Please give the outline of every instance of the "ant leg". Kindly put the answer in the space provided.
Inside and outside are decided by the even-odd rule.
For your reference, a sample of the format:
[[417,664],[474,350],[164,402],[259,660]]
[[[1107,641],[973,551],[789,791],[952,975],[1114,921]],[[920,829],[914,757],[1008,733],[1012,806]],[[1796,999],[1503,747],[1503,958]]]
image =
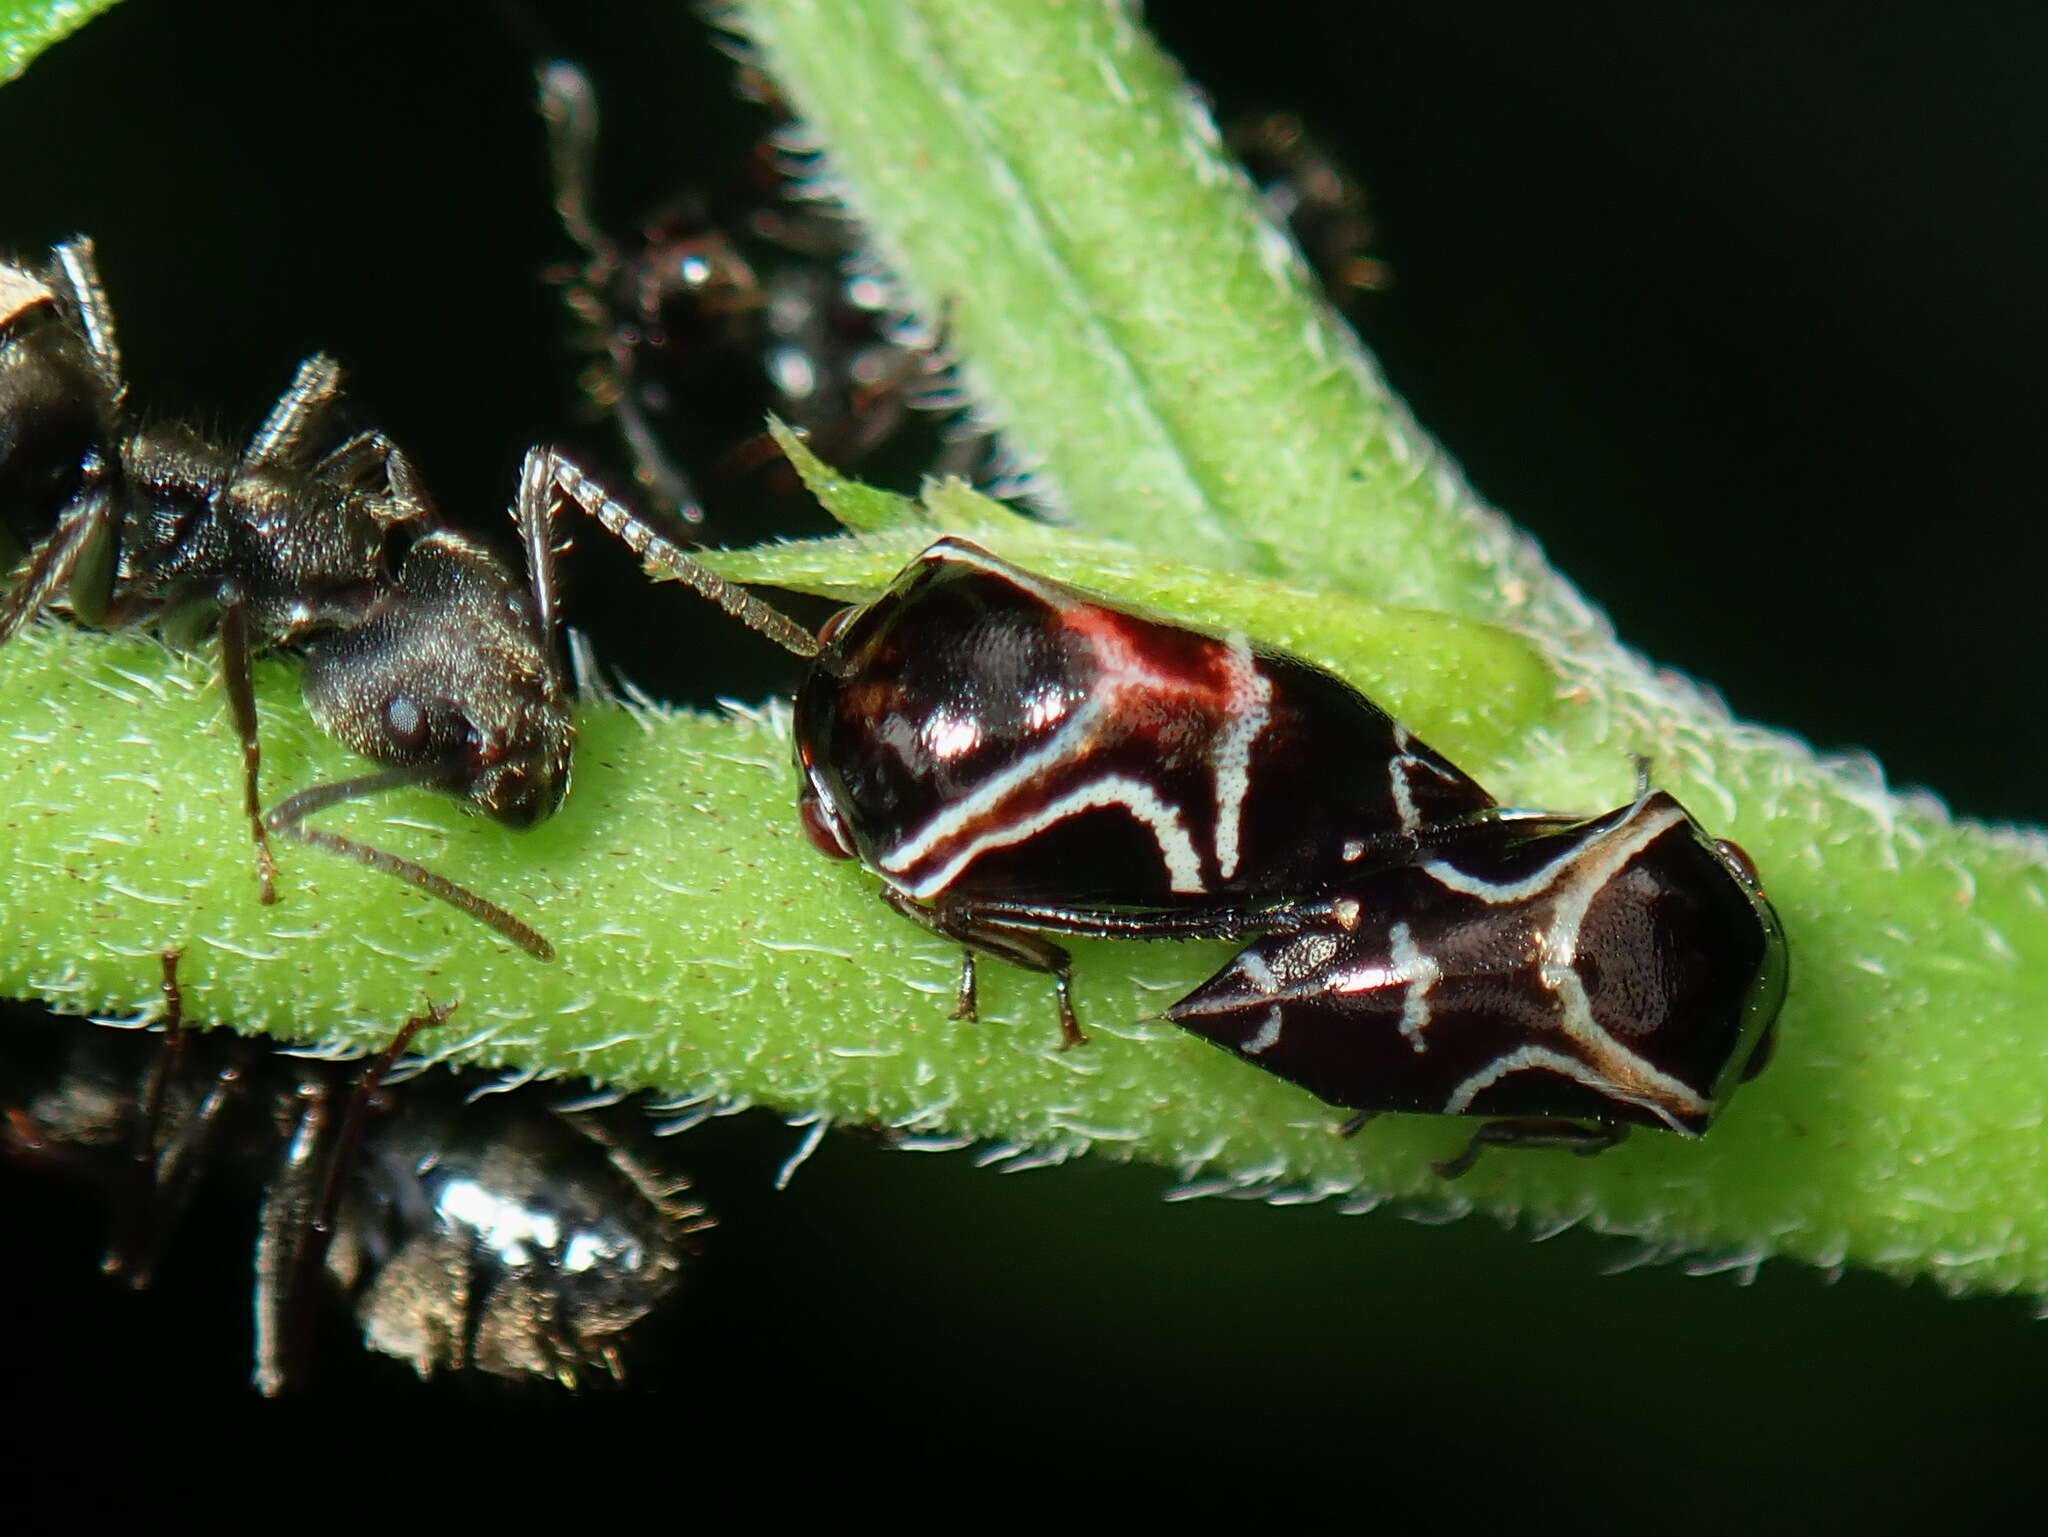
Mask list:
[[300,363],[293,381],[252,437],[243,457],[246,464],[295,465],[303,462],[307,438],[340,393],[342,373],[340,364],[328,354],[314,354]]
[[60,277],[78,314],[79,323],[117,411],[125,404],[126,386],[111,308],[96,265],[94,244],[89,238],[82,236],[54,248],[56,275]]
[[1486,1147],[1565,1149],[1588,1158],[1624,1141],[1630,1129],[1624,1124],[1599,1124],[1587,1126],[1559,1119],[1530,1117],[1488,1121],[1478,1128],[1462,1153],[1432,1166],[1445,1180],[1458,1178],[1470,1170]]
[[239,1042],[217,1073],[204,1098],[180,1124],[158,1157],[155,1173],[155,1218],[151,1244],[137,1265],[120,1272],[132,1287],[141,1288],[149,1284],[157,1251],[161,1246],[159,1235],[175,1229],[196,1188],[198,1172],[205,1167],[207,1152],[224,1120],[224,1113],[240,1089],[254,1048],[249,1042]]
[[260,798],[260,739],[250,671],[250,647],[245,605],[235,600],[222,609],[219,632],[223,683],[242,750],[244,766],[244,800],[254,839],[260,902],[271,905],[277,900],[274,859],[270,850]]
[[[931,932],[1024,969],[1045,974],[1053,979],[1056,1011],[1061,1031],[1060,1049],[1065,1050],[1088,1041],[1079,1026],[1071,1004],[1071,963],[1068,951],[1035,934],[1012,932],[982,924],[970,906],[944,902],[930,908],[890,886],[882,889],[883,900],[893,909]],[[963,964],[959,1018],[975,1019],[974,981],[971,954]]]
[[765,207],[756,209],[748,217],[746,228],[760,239],[784,249],[797,256],[835,263],[844,257],[845,239],[842,225],[824,212],[798,212],[793,210]]
[[[618,704],[622,696],[621,690],[606,675],[593,643],[582,630],[572,626],[566,629],[566,648],[570,669],[572,697],[581,704],[603,706]],[[630,684],[621,686],[630,691]]]
[[600,122],[595,91],[587,75],[575,64],[557,59],[537,69],[538,104],[546,129],[555,194],[553,207],[568,236],[589,255],[600,273],[615,270],[620,263],[619,250],[592,218],[589,202]]
[[688,1176],[659,1172],[634,1151],[614,1127],[606,1123],[600,1110],[574,1110],[557,1107],[551,1113],[582,1139],[602,1151],[608,1164],[679,1234],[687,1235],[710,1230],[718,1225],[707,1206],[686,1196],[693,1188]]
[[949,1016],[954,1019],[971,1022],[978,1021],[978,986],[976,952],[971,948],[963,946],[954,1008]]
[[81,506],[63,515],[54,531],[36,547],[29,561],[0,601],[0,645],[15,636],[32,617],[55,600],[58,593],[71,586],[74,611],[89,624],[103,615],[114,577],[114,521],[109,500],[103,490],[91,495]]
[[168,950],[161,955],[162,977],[160,987],[166,1008],[161,1023],[164,1036],[145,1080],[130,1146],[130,1165],[114,1229],[101,1265],[104,1274],[125,1279],[138,1289],[145,1286],[155,1250],[149,1217],[159,1183],[159,1145],[163,1138],[165,1104],[169,1084],[183,1062],[188,1036],[183,1024],[183,997],[176,977],[180,951]]
[[259,1215],[256,1269],[254,1383],[264,1397],[275,1397],[287,1388],[292,1363],[300,1359],[304,1319],[298,1306],[300,1263],[308,1238],[314,1192],[318,1189],[320,1156],[331,1115],[330,1091],[323,1082],[310,1076],[302,1080],[296,1092],[297,1106],[285,1151],[264,1196]]
[[363,1134],[377,1094],[390,1071],[420,1029],[444,1023],[455,1007],[430,1004],[425,1015],[410,1018],[380,1052],[368,1061],[335,1124],[331,1090],[324,1080],[309,1077],[299,1085],[299,1110],[280,1173],[266,1191],[258,1221],[255,1385],[266,1398],[285,1392],[304,1359],[314,1293],[334,1240],[343,1187],[356,1165]]
[[647,418],[628,370],[619,369],[618,393],[610,408],[633,463],[635,478],[655,500],[656,505],[666,510],[693,535],[706,521],[706,514],[692,478],[670,457]]
[[[615,336],[620,324],[604,291],[627,264],[619,247],[596,221],[590,209],[600,119],[595,90],[584,70],[566,60],[554,60],[537,69],[538,104],[546,129],[554,194],[553,209],[566,234],[586,255],[580,271],[571,265],[549,279],[563,289],[569,309],[600,336]],[[627,356],[613,354],[602,367],[606,402],[632,459],[636,480],[691,534],[706,518],[693,482],[665,451],[642,410]]]
[[[725,451],[716,463],[715,472],[722,479],[736,479],[782,457],[782,449],[772,432],[764,430],[747,437]],[[809,443],[812,435],[809,428],[792,424],[789,430],[802,442]]]
[[374,429],[365,429],[353,434],[311,466],[310,473],[313,478],[329,483],[353,487],[371,475],[384,470],[388,452],[388,441],[383,433]]
[[139,1290],[148,1287],[167,1235],[175,1231],[195,1189],[209,1149],[241,1084],[253,1047],[239,1041],[216,1072],[206,1094],[166,1132],[164,1113],[170,1086],[190,1037],[182,1027],[183,998],[177,979],[178,951],[162,955],[166,1040],[147,1082],[134,1148],[135,1162],[130,1202],[102,1260],[102,1271]]
[[385,1047],[371,1059],[359,1079],[344,1114],[331,1161],[314,1214],[313,1232],[323,1254],[332,1241],[339,1203],[341,1178],[356,1161],[373,1098],[414,1038],[423,1028],[437,1028],[451,1017],[460,1004],[437,1005],[428,1000],[426,1014],[409,1018]]
[[[553,278],[564,291],[569,308],[599,335],[615,339],[620,326],[606,291],[628,263],[618,245],[597,222],[590,209],[600,122],[595,88],[583,70],[566,60],[554,60],[537,69],[538,106],[546,128],[555,212],[566,234],[586,255],[580,271],[572,267]],[[706,520],[695,485],[664,449],[644,414],[626,351],[614,345],[603,369],[607,406],[629,451],[637,480],[689,535]],[[750,271],[745,287],[753,285]]]
[[874,377],[863,380],[856,378],[847,397],[847,415],[834,443],[820,446],[820,454],[839,464],[862,460],[902,429],[916,398],[915,386],[920,379],[938,372],[937,352],[910,345],[891,345]]
[[433,507],[422,482],[408,455],[381,434],[376,435],[389,491],[389,502],[396,511],[385,521],[394,524],[429,523],[433,518]]
[[393,876],[475,917],[541,961],[554,959],[554,947],[534,929],[489,901],[414,862],[337,834],[304,826],[304,818],[330,806],[395,788],[431,783],[442,774],[437,765],[387,770],[376,774],[314,787],[289,796],[261,816],[266,829]]
[[683,296],[700,316],[729,323],[763,309],[769,302],[753,269],[726,235],[714,230],[696,237],[662,240],[645,248],[623,272],[631,281],[629,292],[620,299],[620,268],[586,267],[581,286],[565,286],[565,301],[591,333],[585,345],[594,359],[583,380],[586,394],[608,416],[626,447],[636,481],[649,494],[655,516],[669,526],[671,538],[684,545],[701,542],[707,517],[695,481],[665,445],[654,421],[668,406],[664,390],[642,379],[644,339],[661,333],[663,307]]
[[349,488],[381,472],[386,483],[386,492],[367,509],[386,527],[432,524],[434,516],[432,504],[409,457],[380,430],[366,429],[356,433],[314,463],[309,473],[313,479]]

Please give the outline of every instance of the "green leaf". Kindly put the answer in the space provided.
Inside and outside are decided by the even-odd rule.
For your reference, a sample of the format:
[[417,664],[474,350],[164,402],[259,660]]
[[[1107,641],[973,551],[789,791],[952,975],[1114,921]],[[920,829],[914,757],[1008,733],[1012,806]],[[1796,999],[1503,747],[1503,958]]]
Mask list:
[[812,453],[802,436],[780,420],[770,416],[769,433],[796,469],[805,486],[842,526],[856,532],[881,532],[894,529],[916,527],[925,521],[917,502],[843,476]]
[[854,604],[871,597],[938,534],[963,534],[1034,570],[1188,622],[1255,634],[1345,675],[1433,743],[1457,743],[1459,762],[1502,769],[1515,758],[1524,733],[1550,715],[1560,690],[1558,677],[1536,645],[1516,631],[1431,610],[1398,608],[1265,580],[1211,571],[1043,525],[953,480],[930,484],[922,507],[848,480],[803,471],[832,513],[853,526],[884,498],[912,509],[890,517],[891,531],[710,553],[702,560],[727,579],[809,593]]
[[819,187],[844,194],[919,313],[940,317],[980,411],[1009,432],[1024,462],[1040,469],[1053,500],[1093,531],[1146,547],[1169,535],[1177,557],[1348,589],[1382,601],[1509,619],[1544,616],[1552,581],[1530,549],[1472,501],[1439,449],[1413,424],[1355,338],[1321,302],[1300,257],[1257,215],[1251,191],[1182,78],[1120,4],[1039,6],[946,0],[751,0],[730,9],[830,150]]

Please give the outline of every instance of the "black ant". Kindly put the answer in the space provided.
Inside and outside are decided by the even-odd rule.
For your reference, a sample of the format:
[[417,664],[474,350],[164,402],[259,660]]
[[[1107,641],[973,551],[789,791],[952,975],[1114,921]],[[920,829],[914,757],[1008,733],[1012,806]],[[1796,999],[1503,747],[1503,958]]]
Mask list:
[[[539,110],[546,124],[557,217],[582,257],[549,273],[578,324],[587,397],[612,420],[667,536],[682,544],[700,538],[704,513],[681,450],[698,449],[736,469],[772,455],[759,423],[770,411],[805,433],[821,455],[840,465],[856,464],[899,436],[913,407],[948,408],[938,340],[909,340],[891,317],[886,284],[858,267],[851,222],[824,207],[798,209],[761,182],[778,174],[770,151],[753,156],[749,186],[736,198],[689,192],[668,201],[627,238],[614,237],[596,218],[592,204],[599,122],[596,88],[578,65],[557,59],[538,68]],[[967,473],[990,455],[990,441],[979,432],[950,430],[940,473]],[[742,94],[777,110],[773,89],[751,71],[742,74]]]
[[1291,234],[1334,308],[1348,314],[1356,309],[1362,295],[1386,291],[1394,283],[1391,267],[1369,251],[1375,234],[1364,189],[1322,142],[1310,134],[1298,113],[1277,111],[1236,117],[1224,129],[1225,145],[1240,159],[1269,221]]
[[[0,263],[0,505],[29,554],[0,601],[0,644],[52,604],[90,625],[152,624],[173,645],[190,645],[212,627],[219,643],[221,676],[244,761],[243,785],[262,902],[277,899],[269,832],[344,854],[463,908],[544,960],[553,954],[546,940],[500,908],[407,860],[304,824],[305,817],[338,802],[409,784],[446,788],[506,824],[524,827],[555,810],[568,786],[573,729],[557,645],[551,520],[559,462],[545,449],[528,454],[513,514],[528,558],[528,585],[479,544],[439,526],[408,458],[381,433],[365,429],[316,459],[313,446],[340,393],[341,368],[324,354],[310,358],[245,447],[228,446],[181,425],[133,420],[109,308],[87,239],[59,245],[43,269]],[[386,767],[378,773],[302,791],[264,812],[259,792],[260,746],[249,670],[252,653],[292,645],[306,652],[305,697],[324,729]]]
[[480,1075],[422,1074],[398,1090],[396,1068],[418,1032],[444,1022],[451,1010],[429,1007],[368,1062],[352,1066],[290,1056],[185,1028],[176,954],[164,955],[161,1035],[72,1026],[59,1051],[19,1031],[0,1058],[0,1154],[32,1168],[68,1171],[115,1190],[119,1207],[102,1268],[138,1288],[145,1287],[205,1169],[236,1165],[257,1169],[262,1183],[255,1256],[255,1385],[270,1396],[302,1383],[321,1292],[336,1287],[349,1301],[367,1347],[411,1363],[423,1378],[446,1368],[577,1385],[589,1373],[619,1378],[631,1330],[672,1296],[712,1220],[655,1152],[641,1117],[626,1105],[539,1103],[532,1093],[483,1095]]

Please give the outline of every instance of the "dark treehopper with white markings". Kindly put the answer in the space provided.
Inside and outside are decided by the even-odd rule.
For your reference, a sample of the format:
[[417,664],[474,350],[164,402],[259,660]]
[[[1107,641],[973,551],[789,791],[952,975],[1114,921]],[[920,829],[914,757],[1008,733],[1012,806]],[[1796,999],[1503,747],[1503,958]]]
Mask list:
[[1169,1010],[1165,1017],[1341,1107],[1493,1116],[1442,1173],[1460,1175],[1486,1145],[1561,1146],[1596,1153],[1638,1123],[1699,1135],[1738,1083],[1763,1067],[1787,976],[1782,931],[1745,854],[1708,836],[1675,799],[1644,784],[1632,804],[1592,820],[1501,809],[1484,789],[1339,679],[1283,652],[1148,616],[1020,569],[957,537],[931,544],[872,602],[837,613],[815,637],[697,562],[593,486],[568,484],[569,494],[646,560],[811,662],[793,709],[804,829],[821,851],[874,869],[893,908],[967,948],[958,1014],[972,1016],[974,955],[984,952],[1055,977],[1066,1043],[1079,1039],[1067,997],[1067,953],[1046,936],[1253,938],[1231,966]]
[[679,578],[812,663],[794,701],[802,825],[819,850],[875,870],[891,907],[966,948],[956,1015],[973,1017],[977,952],[1053,976],[1064,1043],[1081,1040],[1068,997],[1069,955],[1045,934],[1133,938],[1233,938],[1264,931],[1346,874],[1412,858],[1427,843],[1497,814],[1488,792],[1334,674],[1238,635],[1214,635],[1156,618],[1018,568],[959,537],[933,542],[873,602],[837,613],[815,639],[775,610],[719,578],[587,482],[569,493],[659,572]]
[[1486,1145],[1561,1146],[1592,1154],[1618,1141],[1631,1123],[1700,1136],[1737,1086],[1766,1064],[1788,975],[1782,929],[1751,864],[1736,846],[1712,839],[1669,793],[1648,790],[1631,804],[1590,820],[1512,816],[1462,833],[1419,859],[1341,880],[1326,899],[1303,907],[1300,927],[1256,940],[1222,971],[1166,1011],[1171,1021],[1337,1106],[1360,1110],[1492,1116],[1459,1156],[1437,1167],[1448,1178],[1465,1172]]
[[[439,525],[404,454],[379,432],[361,431],[318,453],[340,393],[341,368],[326,356],[311,357],[246,446],[227,445],[176,423],[140,422],[131,415],[112,317],[87,240],[73,240],[38,268],[0,262],[0,541],[11,577],[0,590],[0,644],[45,608],[61,606],[86,625],[151,625],[175,645],[217,635],[224,689],[243,757],[243,797],[255,849],[260,900],[276,900],[271,832],[348,856],[458,906],[542,959],[553,953],[546,940],[504,910],[410,861],[304,824],[305,817],[339,802],[413,784],[447,789],[507,825],[526,826],[553,811],[567,788],[573,732],[557,648],[551,541],[557,458],[543,450],[528,455],[514,512],[529,563],[525,582],[482,545]],[[385,767],[375,774],[305,790],[263,812],[259,789],[260,747],[249,663],[254,652],[289,647],[306,653],[305,697],[324,730]]]

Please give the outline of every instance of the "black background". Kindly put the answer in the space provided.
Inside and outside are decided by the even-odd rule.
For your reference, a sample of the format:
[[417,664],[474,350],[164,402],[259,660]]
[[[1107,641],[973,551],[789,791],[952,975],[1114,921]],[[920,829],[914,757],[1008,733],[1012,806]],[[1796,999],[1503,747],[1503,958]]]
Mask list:
[[[229,1186],[194,1218],[150,1297],[119,1295],[94,1274],[102,1209],[40,1179],[0,1184],[0,1301],[10,1334],[6,1394],[63,1443],[96,1442],[106,1474],[44,1488],[83,1514],[176,1507],[271,1525],[305,1512],[536,1517],[558,1502],[596,1524],[700,1521],[731,1504],[775,1522],[963,1527],[1200,1519],[1357,1528],[1389,1521],[1710,1529],[1990,1530],[2031,1516],[2043,1491],[2045,1338],[2023,1305],[1770,1266],[1751,1290],[1662,1270],[1600,1276],[1626,1246],[1573,1234],[1541,1248],[1491,1229],[1209,1203],[1160,1205],[1162,1174],[1095,1165],[1012,1179],[833,1139],[782,1198],[763,1187],[797,1134],[754,1119],[716,1124],[686,1146],[727,1223],[683,1315],[628,1394],[572,1400],[469,1383],[426,1389],[335,1335],[314,1396],[269,1408],[246,1394],[248,1202]],[[1418,416],[1645,651],[1721,686],[1740,713],[1877,755],[1970,815],[2040,819],[2038,387],[2048,16],[2029,6],[1444,6],[1155,7],[1155,25],[1224,109],[1296,107],[1367,185],[1396,287],[1365,305],[1363,328]],[[366,409],[414,452],[449,510],[495,530],[524,446],[577,434],[572,360],[540,267],[567,254],[551,223],[525,56],[496,9],[455,3],[321,7],[130,0],[0,91],[0,240],[26,253],[79,230],[96,237],[139,398],[244,429],[314,347],[338,352]],[[621,216],[741,157],[761,120],[728,100],[726,67],[688,16],[631,2],[547,13],[557,45],[597,71],[608,111],[607,202]],[[612,599],[624,563],[584,540],[569,601],[628,672],[683,697],[767,692],[776,663],[681,602]]]

